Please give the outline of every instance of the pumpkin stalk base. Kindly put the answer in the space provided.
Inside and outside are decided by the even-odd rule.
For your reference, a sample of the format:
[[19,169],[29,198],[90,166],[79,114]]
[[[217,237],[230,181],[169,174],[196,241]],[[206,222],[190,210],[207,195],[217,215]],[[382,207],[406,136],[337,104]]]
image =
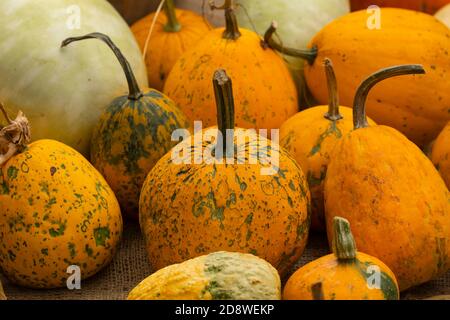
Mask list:
[[174,5],[173,0],[165,0],[165,11],[168,22],[167,23],[164,27],[164,31],[167,32],[179,32],[181,29],[181,25],[178,20],[176,16],[175,6]]
[[8,124],[0,129],[0,166],[1,166],[17,153],[22,151],[31,140],[30,132],[30,128],[28,120],[25,116],[20,110],[15,120],[11,120],[6,112],[4,106],[0,102],[0,109],[3,114],[7,120]]
[[241,33],[240,33],[238,25],[236,16],[234,12],[235,5],[233,0],[226,0],[222,6],[216,6],[213,0],[211,0],[209,3],[211,10],[215,10],[216,9],[221,10],[225,10],[225,17],[226,25],[225,30],[223,34],[224,39],[232,40],[236,40],[241,37]]
[[263,42],[262,43],[262,47],[265,48],[269,47],[274,50],[278,51],[284,55],[293,57],[300,58],[307,61],[310,65],[314,64],[318,54],[318,50],[316,46],[310,49],[304,50],[289,48],[284,46],[273,39],[273,35],[274,35],[278,27],[277,22],[273,21],[270,26],[265,33]]
[[[220,157],[220,155],[226,155],[226,157],[230,157],[234,152],[233,139],[234,137],[234,100],[232,86],[232,81],[225,72],[225,70],[219,69],[214,73],[213,83],[217,107],[217,117],[218,129],[222,136],[222,152],[216,152],[216,157]],[[233,133],[231,136],[232,138],[228,140],[229,133]],[[219,143],[220,139],[218,139]]]

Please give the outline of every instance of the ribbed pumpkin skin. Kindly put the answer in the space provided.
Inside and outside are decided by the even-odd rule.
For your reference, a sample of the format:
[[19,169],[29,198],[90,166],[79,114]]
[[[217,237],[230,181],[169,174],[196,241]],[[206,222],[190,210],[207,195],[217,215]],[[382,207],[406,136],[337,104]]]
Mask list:
[[329,102],[322,63],[325,58],[330,58],[333,62],[339,85],[339,93],[342,105],[352,105],[355,92],[362,80],[368,75],[382,68],[394,65],[416,63],[422,64],[427,72],[426,76],[416,76],[412,79],[402,77],[386,80],[371,91],[367,101],[367,113],[377,123],[393,127],[405,134],[410,140],[422,146],[433,140],[450,119],[450,77],[450,60],[447,55],[450,47],[450,33],[448,28],[431,16],[419,12],[387,8],[381,10],[381,30],[371,30],[367,28],[368,14],[364,11],[352,13],[334,21],[317,34],[309,46],[318,46],[319,52],[313,65],[306,64],[305,73],[308,85],[315,97],[323,104]]
[[446,183],[447,187],[450,188],[450,124],[447,125],[434,143],[431,158],[434,164],[438,170],[442,177]]
[[[181,26],[180,32],[167,32],[163,30],[167,22],[167,17],[163,12],[158,16],[149,42],[145,60],[149,82],[149,86],[158,90],[162,90],[166,79],[173,66],[183,53],[195,45],[210,29],[210,27],[204,18],[197,14],[188,10],[176,9],[176,16]],[[144,50],[146,41],[151,24],[154,18],[154,12],[133,24],[131,29],[142,51]]]
[[169,266],[156,272],[143,281],[129,293],[128,300],[281,300],[281,285],[279,276],[275,268],[265,261],[255,256],[249,254],[219,252],[195,258],[179,264]]
[[[298,260],[306,244],[310,223],[310,194],[305,177],[301,169],[293,159],[277,145],[261,138],[259,142],[255,139],[241,147],[249,154],[250,145],[255,146],[264,141],[272,151],[279,156],[279,172],[274,175],[261,175],[262,165],[249,163],[228,165],[220,164],[173,164],[170,152],[160,160],[148,175],[143,187],[140,200],[140,222],[151,264],[156,270],[201,255],[222,250],[251,253],[265,259],[274,266],[283,274]],[[199,146],[188,139],[177,147],[185,145],[197,152],[202,152],[211,145],[206,142]],[[235,140],[237,150],[243,145]],[[241,133],[236,133],[235,138]]]
[[393,128],[377,126],[356,130],[344,138],[335,150],[333,161],[329,164],[325,186],[325,204],[328,236],[330,240],[333,218],[339,216],[349,220],[359,250],[380,259],[388,265],[396,276],[402,291],[428,281],[445,273],[450,267],[450,195],[441,177],[426,156],[405,137]]
[[[395,276],[392,272],[384,263],[377,259],[363,253],[357,253],[356,261],[346,262],[340,262],[334,254],[327,255],[307,264],[295,272],[287,282],[283,292],[283,300],[313,300],[313,295],[311,289],[315,283],[321,282],[324,294],[324,300],[399,300],[399,291],[397,282]],[[381,278],[380,289],[372,289],[367,285],[371,283],[370,278],[375,272],[368,267],[378,267],[381,272]]]
[[47,288],[64,287],[69,276],[66,272],[69,265],[80,266],[82,279],[95,274],[111,261],[122,233],[122,222],[119,205],[111,189],[101,175],[78,152],[59,142],[51,140],[38,140],[28,146],[26,150],[10,159],[0,170],[0,266],[5,275],[13,282],[23,286],[37,288]]
[[[325,230],[324,204],[323,189],[328,165],[331,159],[332,152],[338,143],[342,138],[353,130],[353,120],[352,109],[345,107],[340,107],[340,112],[344,119],[333,122],[324,117],[328,110],[329,106],[318,106],[304,111],[295,115],[283,124],[280,130],[280,145],[288,151],[298,163],[307,176],[309,186],[311,193],[312,215],[312,228],[316,230]],[[373,121],[369,119],[370,125],[376,125]]]
[[393,7],[409,9],[413,10],[422,11],[430,14],[434,14],[438,10],[450,2],[449,0],[351,0],[351,6],[353,11],[366,9],[372,5],[377,5],[381,7]]
[[134,101],[125,96],[116,99],[108,108],[101,118],[94,131],[91,146],[91,160],[94,165],[105,177],[118,199],[124,213],[129,217],[137,219],[139,214],[139,197],[142,186],[148,173],[160,158],[164,156],[177,142],[172,142],[171,137],[174,130],[181,128],[189,128],[190,125],[178,107],[168,98],[156,90],[147,89],[141,99]]
[[270,49],[263,50],[260,43],[261,39],[253,32],[240,28],[242,36],[236,40],[227,40],[222,38],[223,29],[216,29],[208,33],[195,47],[184,54],[174,66],[165,84],[164,93],[173,99],[191,121],[202,120],[205,127],[216,125],[216,109],[214,99],[214,94],[211,77],[218,68],[226,69],[228,75],[233,79],[236,123],[238,127],[257,129],[279,129],[282,123],[298,111],[297,91],[289,71],[282,58]]

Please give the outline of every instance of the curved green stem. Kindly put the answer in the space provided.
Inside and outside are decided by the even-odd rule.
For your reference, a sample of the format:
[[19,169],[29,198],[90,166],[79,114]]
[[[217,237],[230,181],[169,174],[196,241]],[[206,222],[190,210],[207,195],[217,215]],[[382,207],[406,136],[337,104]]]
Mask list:
[[214,73],[213,83],[215,95],[217,111],[217,116],[218,128],[222,135],[223,154],[228,154],[227,137],[227,130],[234,130],[235,126],[234,111],[235,106],[234,101],[232,85],[232,80],[228,76],[224,70],[220,69]]
[[371,75],[365,80],[361,84],[357,90],[354,100],[353,107],[353,114],[354,128],[357,129],[364,128],[368,127],[366,112],[366,108],[365,106],[368,95],[373,87],[380,82],[387,79],[398,76],[414,74],[425,74],[424,66],[418,65],[400,65],[383,69]]
[[354,260],[356,257],[356,251],[357,253],[356,244],[353,235],[352,235],[349,221],[343,218],[339,217],[335,217],[333,220],[333,233],[332,248],[334,253],[339,260]]
[[273,39],[273,36],[277,29],[277,24],[274,20],[266,32],[265,31],[263,46],[267,47],[267,46],[285,55],[300,58],[305,60],[312,65],[315,61],[317,57],[318,53],[317,46],[310,49],[304,50],[297,49],[284,47],[282,44],[280,44]]
[[238,25],[236,16],[234,11],[235,9],[235,5],[234,0],[226,0],[222,6],[216,6],[213,0],[210,0],[210,6],[212,10],[217,9],[221,10],[225,10],[225,17],[226,25],[225,30],[223,34],[224,39],[232,40],[236,40],[241,37],[241,33],[240,33]]
[[140,99],[143,95],[139,87],[131,67],[127,60],[116,45],[112,41],[107,35],[100,33],[91,33],[83,36],[67,38],[62,42],[61,47],[65,47],[71,43],[87,39],[97,39],[105,42],[114,53],[122,67],[124,71],[128,84],[129,90],[129,94],[128,98],[131,100],[136,100]]
[[167,18],[168,22],[167,23],[164,27],[164,31],[169,32],[178,32],[181,30],[181,26],[176,16],[175,6],[173,0],[165,0],[165,11]]
[[339,96],[337,86],[337,81],[332,62],[329,58],[324,59],[325,72],[326,70],[327,83],[329,98],[329,109],[327,114],[325,114],[325,118],[331,121],[337,121],[343,118],[339,111],[340,106],[339,101]]

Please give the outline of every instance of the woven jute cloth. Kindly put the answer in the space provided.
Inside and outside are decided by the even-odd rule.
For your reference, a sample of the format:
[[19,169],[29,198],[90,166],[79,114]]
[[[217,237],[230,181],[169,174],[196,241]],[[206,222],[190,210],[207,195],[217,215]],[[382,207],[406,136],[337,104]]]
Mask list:
[[[23,288],[13,285],[6,279],[0,275],[8,299],[13,300],[21,299],[32,300],[44,299],[59,300],[118,300],[125,299],[132,288],[152,273],[152,270],[147,259],[143,240],[138,225],[128,225],[124,231],[124,237],[117,254],[111,264],[97,275],[82,282],[80,290],[56,289],[58,290],[36,290]],[[402,299],[421,299],[444,295],[450,295],[450,272],[445,276],[421,286],[410,290],[402,294]],[[308,246],[295,269],[311,261],[329,253],[326,239],[317,235],[311,235]]]

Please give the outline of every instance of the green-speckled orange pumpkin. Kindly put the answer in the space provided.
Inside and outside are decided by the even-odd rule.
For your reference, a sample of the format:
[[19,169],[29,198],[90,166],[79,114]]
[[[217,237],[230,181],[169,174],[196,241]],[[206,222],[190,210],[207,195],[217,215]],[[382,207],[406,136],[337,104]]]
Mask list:
[[321,283],[322,295],[322,300],[399,300],[399,289],[395,275],[382,261],[372,256],[356,251],[356,244],[350,229],[350,223],[345,219],[336,216],[333,220],[333,239],[331,239],[333,252],[307,264],[296,271],[287,282],[283,294],[283,300],[316,300],[315,288],[317,283]]
[[[156,270],[198,256],[222,250],[254,254],[268,261],[283,274],[298,260],[306,244],[310,223],[310,194],[304,174],[296,162],[277,144],[249,130],[235,129],[232,136],[229,130],[234,130],[234,104],[230,80],[223,70],[215,72],[214,85],[216,96],[219,128],[213,128],[199,132],[182,142],[159,161],[149,174],[143,187],[140,200],[140,222],[151,264]],[[217,145],[211,141],[220,137],[222,132],[228,132],[229,140]],[[225,164],[223,155],[227,155]]]
[[117,196],[123,211],[127,216],[137,219],[138,215],[138,207],[140,190],[147,174],[160,158],[166,154],[176,143],[170,139],[174,130],[182,128],[189,128],[188,121],[172,100],[158,91],[151,89],[140,90],[130,66],[126,59],[108,37],[102,34],[95,33],[81,37],[68,39],[64,42],[64,46],[74,41],[94,38],[104,41],[115,53],[124,70],[129,86],[129,94],[115,99],[102,115],[94,131],[91,143],[91,160],[94,165],[104,176]]
[[[337,90],[337,83],[331,60],[325,59],[325,67],[329,92],[329,106],[317,106],[303,111],[297,114],[285,122],[280,129],[280,144],[290,153],[303,169],[307,177],[312,199],[312,230],[321,231],[325,230],[324,204],[323,189],[328,165],[331,160],[334,149],[340,140],[353,130],[353,120],[352,109],[344,106],[339,106],[339,98]],[[367,119],[371,125],[376,125],[371,119]]]
[[110,262],[118,244],[122,233],[122,220],[118,202],[113,192],[98,171],[80,154],[68,146],[53,140],[38,140],[26,146],[29,135],[27,119],[21,113],[16,120],[8,120],[8,125],[0,130],[0,199],[0,268],[11,281],[19,285],[36,288],[65,287],[68,276],[67,267],[75,265],[80,268],[82,279],[92,276]]

